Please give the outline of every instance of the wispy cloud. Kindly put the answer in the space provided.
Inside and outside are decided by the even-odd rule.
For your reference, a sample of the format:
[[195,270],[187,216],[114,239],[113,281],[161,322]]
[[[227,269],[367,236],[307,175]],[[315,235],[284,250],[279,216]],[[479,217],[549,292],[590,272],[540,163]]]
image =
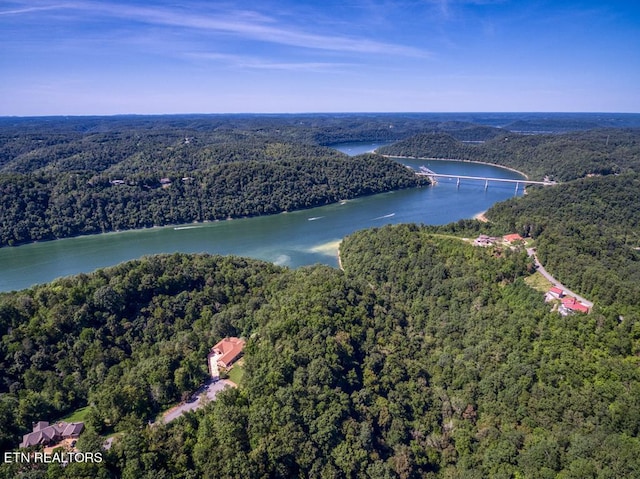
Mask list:
[[75,13],[79,16],[79,20],[104,17],[125,20],[155,26],[177,28],[211,34],[232,36],[238,39],[270,43],[313,50],[351,53],[397,55],[413,57],[426,57],[428,53],[415,47],[380,41],[369,38],[313,31],[313,26],[300,27],[281,19],[250,10],[213,9],[207,3],[201,3],[199,8],[190,10],[178,7],[150,6],[136,6],[106,1],[98,2],[70,1],[71,2],[30,7],[24,4],[24,8],[18,8],[0,13],[5,15],[50,10],[64,10],[66,14]]
[[37,7],[32,7],[34,6],[29,7],[19,8],[8,10],[1,10],[0,15],[19,15],[51,10],[58,10],[65,7],[67,5],[63,4],[62,5],[52,5]]
[[345,63],[327,62],[285,62],[271,61],[251,56],[237,55],[207,52],[203,53],[190,53],[185,56],[194,59],[216,61],[223,62],[235,68],[242,69],[271,70],[309,72],[333,72],[353,66]]
[[119,16],[125,16],[130,19],[158,25],[164,25],[217,33],[234,35],[246,39],[311,49],[374,54],[392,54],[408,56],[424,56],[425,52],[412,47],[376,41],[365,38],[355,38],[346,36],[318,34],[300,30],[288,25],[280,25],[276,19],[268,18],[250,11],[234,12],[230,15],[225,13],[192,14],[171,10],[118,6],[116,9],[110,8],[108,13]]

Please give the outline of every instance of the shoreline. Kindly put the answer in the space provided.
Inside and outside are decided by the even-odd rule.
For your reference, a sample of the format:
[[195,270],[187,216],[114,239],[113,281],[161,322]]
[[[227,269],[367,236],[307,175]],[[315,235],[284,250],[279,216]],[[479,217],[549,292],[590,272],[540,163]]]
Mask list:
[[489,222],[488,218],[484,215],[487,213],[487,210],[480,212],[475,215],[474,215],[472,219],[474,219],[484,223],[489,223]]
[[[412,188],[419,188],[423,186],[417,185],[417,186],[406,188],[395,189],[343,199],[322,205],[318,205],[266,214],[247,215],[232,217],[198,220],[192,222],[180,223],[174,223],[163,225],[155,225],[136,228],[117,229],[109,231],[104,231],[92,233],[85,233],[57,238],[43,239],[18,243],[13,245],[0,245],[0,249],[10,248],[18,248],[23,246],[46,243],[57,241],[104,235],[119,234],[131,232],[137,232],[169,228],[175,228],[186,229],[190,227],[203,227],[221,222],[272,216],[282,214],[292,213],[335,204],[339,204],[345,201]],[[411,156],[389,155],[380,155],[389,158],[399,158],[434,161],[451,161],[482,164],[512,171],[521,175],[527,179],[529,179],[527,175],[515,169],[501,165],[491,163],[468,160],[440,158],[417,157]],[[438,181],[433,181],[429,186],[433,186]]]
[[389,158],[393,158],[412,159],[416,160],[437,161],[450,161],[466,163],[472,163],[481,164],[494,167],[505,169],[518,174],[522,175],[526,181],[530,179],[528,175],[523,172],[511,167],[506,166],[498,164],[480,161],[451,158],[422,157],[411,156],[391,155],[380,155]]
[[[176,252],[180,251],[198,253],[214,250],[218,254],[239,254],[224,242],[224,251],[205,245],[205,240],[194,240],[194,247],[189,246],[185,249],[180,245],[192,237],[205,239],[208,235],[205,230],[213,231],[212,237],[218,238],[220,234],[214,231],[229,223],[236,223],[233,218],[223,217],[217,219],[165,225],[156,225],[140,228],[126,229],[95,233],[86,233],[75,236],[23,243],[18,245],[0,247],[2,258],[8,258],[5,271],[14,276],[3,278],[0,292],[26,289],[36,285],[50,282],[59,277],[85,273],[148,255]],[[328,248],[322,248],[322,256],[310,257],[316,262],[326,263],[323,257],[332,256],[329,265],[344,271],[344,266],[338,240],[347,235],[331,235],[325,240],[324,235],[319,233],[320,243],[335,242],[329,253]],[[270,217],[277,217],[281,215],[290,215],[305,219],[311,216],[322,216],[327,213],[306,213],[315,210],[313,206],[294,210],[284,211],[270,215],[245,216],[234,218],[242,223],[248,220],[257,221],[260,227],[260,218],[270,224]],[[127,237],[135,239],[135,243],[130,243],[135,254],[120,259],[120,253],[113,253],[113,260],[102,260],[102,253],[94,253],[98,247],[105,250],[112,251],[108,246],[112,241],[119,241],[121,236],[124,245],[129,245]],[[54,268],[47,256],[52,251],[54,261],[67,261],[65,256],[60,256],[63,260],[58,260],[58,246],[50,246],[59,243],[61,254],[73,251],[73,255],[86,255],[89,263],[100,263],[93,267],[84,265],[76,266],[73,260],[70,265],[61,263],[60,268]],[[474,205],[472,200],[465,208],[461,218],[470,219],[484,206]],[[364,218],[362,229],[377,226],[376,218],[380,218],[382,213],[371,213],[371,218]],[[305,228],[322,231],[322,222],[304,222]],[[418,219],[410,216],[403,219],[403,223],[424,222],[424,219]],[[308,245],[305,243],[304,255],[308,253],[308,249],[326,245],[319,245],[314,241]],[[32,270],[32,266],[40,263],[47,264],[43,271]],[[276,264],[275,254],[260,259]],[[321,207],[346,203],[345,197]],[[159,231],[163,232],[157,238],[166,238],[160,244],[154,238]],[[138,250],[138,242],[151,247]],[[259,257],[248,253],[243,253],[245,257]],[[363,195],[356,197],[363,199],[374,195]],[[163,249],[165,242],[172,246],[168,249]],[[244,230],[240,225],[239,229],[231,228],[234,232]],[[417,191],[419,187],[413,187],[406,190]],[[31,262],[29,257],[41,258]],[[24,258],[19,263],[13,258]],[[385,205],[384,201],[373,205]],[[281,221],[288,222],[287,220],[276,220],[277,225]],[[388,190],[385,194],[399,190]],[[190,233],[191,229],[200,233]],[[389,221],[395,224],[397,220]],[[300,264],[305,264],[302,258]],[[171,231],[170,230],[183,230],[187,231]],[[181,234],[185,234],[183,241]],[[26,275],[20,271],[27,271]],[[250,232],[255,230],[249,227]]]
[[476,213],[473,217],[474,220],[477,220],[483,223],[489,223],[489,217],[488,219],[485,215],[487,212],[487,210],[483,211],[479,212],[481,213]]
[[122,229],[117,229],[92,233],[84,233],[56,238],[52,238],[29,241],[11,245],[0,245],[0,250],[7,249],[18,248],[31,245],[51,243],[52,242],[84,238],[107,235],[142,232],[171,228],[175,230],[197,228],[201,228],[217,224],[222,222],[261,218],[286,214],[301,212],[332,205],[339,205],[349,201],[376,195],[416,188],[424,187],[426,185],[417,185],[404,188],[391,189],[378,192],[345,198],[319,205],[298,208],[290,210],[284,210],[272,213],[264,214],[252,214],[240,216],[229,216],[225,218],[207,219],[181,223],[171,223],[164,225],[156,225]]

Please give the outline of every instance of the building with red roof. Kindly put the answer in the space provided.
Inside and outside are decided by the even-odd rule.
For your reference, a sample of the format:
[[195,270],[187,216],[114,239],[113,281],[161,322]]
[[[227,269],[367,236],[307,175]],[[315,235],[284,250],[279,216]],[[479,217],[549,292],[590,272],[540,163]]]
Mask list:
[[551,293],[558,296],[558,297],[562,297],[564,295],[564,291],[560,288],[554,286],[548,291]]
[[524,239],[519,234],[515,233],[514,234],[510,234],[503,236],[503,240],[508,243],[512,243],[516,241],[523,241]]
[[216,344],[211,350],[208,356],[209,371],[212,376],[218,371],[213,371],[212,364],[215,364],[219,367],[228,368],[241,357],[245,345],[245,341],[239,338],[233,337],[227,337]]
[[560,288],[555,286],[551,288],[550,289],[546,295],[546,301],[551,301],[555,299],[560,299],[564,297],[564,291]]
[[563,314],[569,314],[574,312],[589,313],[589,307],[584,304],[580,302],[574,297],[566,297],[562,300],[562,304],[558,310]]

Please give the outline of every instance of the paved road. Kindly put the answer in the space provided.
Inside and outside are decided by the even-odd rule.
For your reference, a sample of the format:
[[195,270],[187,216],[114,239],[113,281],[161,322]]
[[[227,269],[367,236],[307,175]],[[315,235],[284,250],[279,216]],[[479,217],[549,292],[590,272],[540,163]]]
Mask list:
[[538,271],[549,281],[555,286],[563,290],[566,295],[572,296],[582,303],[591,308],[593,307],[593,303],[582,297],[569,289],[558,281],[549,273],[546,270],[543,266],[539,261],[537,256],[535,252],[535,248],[527,248],[527,252],[529,256],[534,258],[534,261]]
[[217,393],[228,387],[235,387],[234,383],[225,380],[221,380],[215,383],[208,383],[197,391],[192,397],[193,401],[183,403],[171,409],[164,414],[163,419],[163,423],[168,423],[184,414],[186,412],[195,410],[204,406],[204,401],[201,400],[205,396],[210,400],[215,400]]

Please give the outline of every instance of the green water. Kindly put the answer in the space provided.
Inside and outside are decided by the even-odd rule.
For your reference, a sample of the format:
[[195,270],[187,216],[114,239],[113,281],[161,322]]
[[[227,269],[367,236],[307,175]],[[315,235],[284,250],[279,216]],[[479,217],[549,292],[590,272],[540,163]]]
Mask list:
[[[0,291],[21,289],[59,277],[93,270],[150,254],[180,252],[234,254],[252,257],[291,267],[319,263],[337,266],[337,243],[345,236],[357,230],[392,223],[444,224],[464,218],[470,218],[497,202],[515,196],[514,184],[492,183],[485,192],[483,181],[463,181],[458,188],[454,180],[441,182],[434,186],[387,193],[353,200],[318,208],[269,216],[208,223],[120,232],[31,244],[12,248],[0,248]],[[522,178],[514,172],[487,165],[442,161],[401,160],[412,167],[424,165],[439,173],[510,178]]]

